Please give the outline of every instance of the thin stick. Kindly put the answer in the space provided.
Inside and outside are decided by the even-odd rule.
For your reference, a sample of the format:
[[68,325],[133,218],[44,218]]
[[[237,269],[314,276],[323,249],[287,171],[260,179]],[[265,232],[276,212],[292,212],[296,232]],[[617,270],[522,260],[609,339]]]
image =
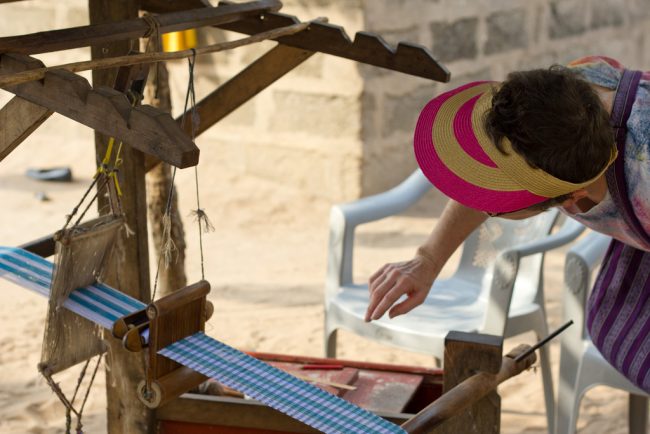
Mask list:
[[304,376],[295,374],[291,374],[304,381],[316,383],[341,389],[350,390],[356,390],[355,386],[339,383],[333,382],[326,380],[314,378],[308,376]]
[[536,350],[544,345],[549,341],[558,335],[566,329],[573,324],[573,320],[570,320],[555,331],[524,352],[518,355],[515,359],[516,363],[517,362],[525,358]]
[[312,22],[325,22],[326,18],[317,18],[317,19],[274,29],[237,40],[220,43],[198,48],[168,53],[148,53],[107,58],[72,63],[29,70],[13,74],[0,75],[0,88],[43,79],[47,72],[55,70],[66,70],[72,72],[100,69],[104,69],[137,64],[150,63],[187,58],[197,55],[212,53],[236,48],[241,46],[294,34],[308,29]]

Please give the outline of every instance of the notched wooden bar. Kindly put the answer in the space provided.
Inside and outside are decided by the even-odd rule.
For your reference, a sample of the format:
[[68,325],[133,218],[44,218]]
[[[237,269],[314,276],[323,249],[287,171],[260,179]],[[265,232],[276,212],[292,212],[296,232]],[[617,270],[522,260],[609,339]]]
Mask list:
[[[385,42],[379,35],[368,32],[358,32],[352,41],[343,28],[334,24],[314,22],[307,31],[288,36],[281,37],[276,39],[279,43],[298,48],[320,52],[412,75],[443,82],[450,81],[450,72],[433,57],[427,48],[417,44],[401,42],[394,48]],[[294,16],[276,12],[269,12],[257,17],[247,17],[235,22],[216,25],[220,28],[251,35],[276,28],[299,23],[300,21]],[[220,6],[233,4],[229,2],[220,2]]]
[[[132,107],[126,95],[108,87],[99,87],[94,90],[84,78],[68,71],[57,70],[46,72],[45,79],[4,88],[9,91],[26,100],[61,114],[85,125],[103,134],[124,142],[143,152],[179,168],[189,167],[198,164],[199,150],[194,143],[170,115],[150,106],[140,106]],[[33,68],[42,68],[43,64],[36,59],[20,54],[2,54],[0,58],[0,74],[16,73]]]

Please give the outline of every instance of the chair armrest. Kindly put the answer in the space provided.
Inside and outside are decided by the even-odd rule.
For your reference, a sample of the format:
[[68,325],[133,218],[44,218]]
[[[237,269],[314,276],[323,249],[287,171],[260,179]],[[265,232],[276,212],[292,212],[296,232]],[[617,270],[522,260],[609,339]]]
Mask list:
[[399,213],[407,209],[418,201],[432,186],[423,174],[419,168],[405,180],[395,187],[391,189],[381,193],[363,198],[356,201],[338,205],[346,221],[346,224],[352,227],[365,223],[382,219]]
[[604,257],[607,249],[612,239],[611,237],[594,231],[590,231],[587,235],[573,246],[571,248],[567,254],[567,257],[572,257],[574,258],[590,271],[593,271],[595,267],[599,265]]
[[572,219],[567,218],[558,232],[532,242],[519,245],[505,251],[515,254],[520,258],[548,251],[565,245],[573,241],[581,235],[586,228],[580,223]]
[[329,294],[335,293],[340,286],[352,283],[354,232],[357,226],[400,213],[418,201],[432,186],[419,169],[418,169],[399,185],[388,191],[352,202],[333,206],[330,213],[330,223],[327,274],[326,281],[326,301]]
[[575,323],[574,330],[568,330],[563,338],[563,345],[576,345],[586,336],[585,321],[586,302],[591,285],[591,276],[594,269],[601,263],[611,239],[610,237],[596,232],[590,231],[587,235],[572,247],[567,254],[564,269],[564,284],[562,301],[564,322],[571,320]]
[[523,257],[545,252],[564,245],[576,239],[585,229],[583,225],[571,219],[567,219],[558,232],[538,240],[517,246],[501,251],[495,260],[492,283],[489,292],[488,304],[483,329],[484,333],[503,335],[507,321],[508,313],[513,293],[520,262]]

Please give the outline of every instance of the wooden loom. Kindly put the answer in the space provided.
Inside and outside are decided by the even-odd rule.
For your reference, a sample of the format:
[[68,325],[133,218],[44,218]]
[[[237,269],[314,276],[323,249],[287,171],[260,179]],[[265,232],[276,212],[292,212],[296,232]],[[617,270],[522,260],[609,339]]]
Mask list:
[[[132,189],[123,197],[124,215],[128,225],[135,230],[135,237],[118,240],[119,264],[122,274],[119,287],[141,300],[150,299],[143,174],[161,160],[180,168],[198,163],[198,148],[179,128],[180,119],[173,121],[168,115],[148,106],[132,107],[124,93],[143,84],[146,74],[141,67],[122,68],[115,81],[115,71],[93,70],[94,88],[76,74],[63,70],[47,71],[43,79],[4,87],[16,95],[0,112],[4,134],[0,135],[0,162],[55,111],[99,131],[96,138],[98,155],[104,155],[107,135],[128,143],[122,177]],[[174,398],[205,379],[156,355],[158,348],[203,328],[210,309],[205,299],[209,286],[206,282],[200,282],[166,298],[154,302],[145,309],[116,322],[112,332],[122,343],[109,342],[113,363],[108,394],[109,432],[151,433],[155,426],[153,414],[145,410],[172,401],[157,412],[160,419],[174,412]],[[152,26],[136,16],[139,8],[156,13],[159,31],[163,32],[210,26],[252,35],[298,23],[297,18],[279,13],[281,2],[268,0],[237,4],[223,2],[215,8],[200,0],[170,1],[156,0],[130,0],[116,1],[88,0],[92,25],[82,27],[0,39],[0,76],[27,71],[45,66],[28,55],[92,45],[93,59],[126,53],[130,48],[129,39],[147,36]],[[341,27],[325,23],[312,23],[309,31],[277,38],[279,44],[198,103],[196,108],[200,120],[195,133],[200,134],[315,53],[321,52],[438,81],[447,81],[450,73],[422,47],[401,42],[395,50],[374,34],[359,32],[352,42]],[[496,374],[502,366],[501,347],[492,345],[490,364],[473,367],[494,373],[482,383],[486,392],[508,376]],[[24,246],[44,256],[53,254],[53,242],[50,236]],[[504,358],[505,372],[516,373],[532,364],[531,358],[515,367]],[[147,372],[140,370],[142,354],[137,352],[147,345],[149,349]],[[409,432],[425,432],[420,419],[415,419]],[[140,332],[148,327],[150,335],[148,344],[143,344]],[[453,376],[458,383],[471,374]],[[115,88],[99,87],[115,83]],[[121,346],[136,353],[122,351]]]

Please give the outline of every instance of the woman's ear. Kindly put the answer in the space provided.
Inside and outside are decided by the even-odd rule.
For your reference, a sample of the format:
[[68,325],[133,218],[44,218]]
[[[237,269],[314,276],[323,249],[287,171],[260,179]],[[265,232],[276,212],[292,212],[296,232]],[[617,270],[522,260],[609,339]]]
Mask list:
[[588,193],[586,189],[580,189],[570,193],[570,197],[561,203],[562,208],[563,207],[568,208],[575,204],[582,199],[587,197]]

